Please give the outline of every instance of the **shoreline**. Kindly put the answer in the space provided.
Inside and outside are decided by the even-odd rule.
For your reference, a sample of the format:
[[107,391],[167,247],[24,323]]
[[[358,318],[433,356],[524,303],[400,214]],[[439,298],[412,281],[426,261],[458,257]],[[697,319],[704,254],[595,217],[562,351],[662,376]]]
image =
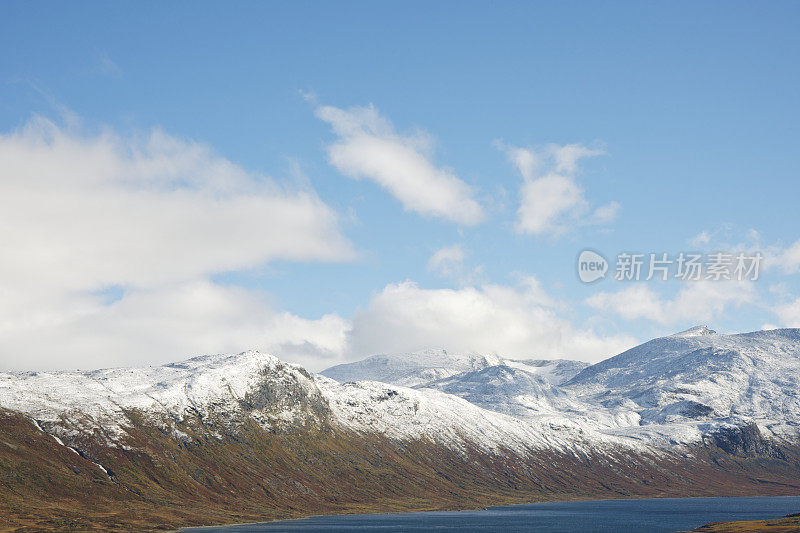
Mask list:
[[800,493],[792,495],[765,495],[743,496],[679,496],[614,498],[553,500],[533,501],[528,503],[492,505],[481,508],[461,509],[439,509],[358,513],[360,512],[332,514],[315,514],[292,518],[286,518],[253,522],[240,522],[200,526],[191,526],[167,531],[167,533],[188,533],[216,528],[268,524],[272,524],[276,522],[291,522],[315,518],[348,516],[353,515],[376,515],[387,516],[424,513],[469,512],[475,512],[488,511],[492,509],[523,506],[539,504],[559,503],[634,501],[690,500],[711,499],[748,498],[787,498],[800,497]]

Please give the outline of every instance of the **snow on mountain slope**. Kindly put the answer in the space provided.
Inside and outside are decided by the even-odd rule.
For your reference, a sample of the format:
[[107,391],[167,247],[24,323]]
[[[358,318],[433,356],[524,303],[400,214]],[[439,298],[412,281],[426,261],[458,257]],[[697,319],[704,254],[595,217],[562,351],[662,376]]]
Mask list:
[[406,353],[376,355],[357,362],[341,364],[322,371],[323,375],[341,382],[368,380],[413,387],[467,372],[477,371],[500,364],[524,370],[529,373],[538,375],[551,383],[560,384],[572,378],[589,365],[580,361],[564,360],[520,360],[504,359],[496,355],[482,355],[475,353],[452,353],[440,349]]
[[[576,413],[584,410],[575,406],[558,387],[587,367],[589,363],[567,360],[532,360],[503,359],[495,355],[489,355],[449,353],[444,350],[427,350],[408,354],[377,355],[358,362],[338,365],[323,371],[322,374],[341,382],[376,381],[397,385],[409,386],[418,389],[433,389],[457,396],[485,409],[527,419],[558,416],[560,424],[569,419],[564,416],[565,412]],[[570,422],[585,423],[578,415]]]
[[466,400],[453,395],[430,389],[417,390],[378,382],[364,381],[341,383],[323,376],[317,377],[320,388],[329,400],[332,411],[339,422],[351,429],[366,433],[375,431],[393,438],[422,438],[456,448],[468,446],[494,452],[506,449],[523,455],[534,450],[550,449],[573,453],[603,450],[607,448],[647,450],[640,443],[628,439],[601,433],[562,416],[555,416],[532,421],[505,415],[483,409]]
[[[0,373],[0,407],[20,412],[45,425],[69,425],[74,428],[101,428],[113,438],[121,435],[127,419],[124,411],[134,409],[155,417],[180,418],[189,411],[207,417],[211,412],[232,413],[254,403],[271,416],[287,420],[317,416],[309,406],[320,401],[321,397],[312,377],[302,368],[283,362],[272,356],[252,351],[234,355],[201,356],[183,362],[154,367],[106,369],[86,372],[48,372]],[[269,389],[269,405],[262,399],[265,384]]]
[[326,423],[365,433],[376,432],[395,438],[425,439],[461,449],[471,446],[495,451],[505,447],[519,452],[547,447],[565,450],[606,447],[664,447],[701,442],[706,434],[755,422],[768,437],[798,438],[800,428],[800,330],[790,329],[721,336],[706,328],[695,329],[650,341],[590,367],[567,361],[519,361],[475,354],[450,354],[442,350],[392,356],[381,355],[347,365],[340,365],[314,377],[298,366],[258,352],[197,357],[184,362],[155,367],[110,369],[87,372],[0,373],[0,407],[27,415],[49,433],[64,438],[99,428],[110,443],[121,443],[133,409],[178,437],[177,422],[198,416],[206,429],[254,420],[266,428]]
[[376,381],[405,386],[413,386],[448,377],[460,373],[485,368],[499,363],[500,359],[492,355],[485,356],[475,353],[449,353],[445,350],[440,349],[398,354],[382,354],[373,356],[358,362],[337,365],[322,371],[323,375],[341,382],[362,381]]
[[512,360],[508,359],[502,361],[502,364],[511,367],[520,369],[530,373],[536,374],[545,380],[555,385],[560,385],[568,381],[590,365],[586,362],[562,359],[552,360]]
[[463,373],[421,385],[415,388],[430,388],[457,396],[486,409],[521,417],[532,417],[544,414],[561,413],[570,409],[571,403],[565,393],[540,374],[529,371],[530,366],[523,364],[512,366],[505,364],[499,364],[475,371]]
[[800,329],[783,329],[721,336],[705,327],[697,327],[678,334],[653,340],[585,369],[565,385],[565,390],[573,397],[595,407],[641,417],[640,427],[629,433],[679,432],[717,420],[753,420],[771,435],[797,437],[800,424]]
[[661,446],[700,442],[703,436],[723,428],[756,422],[768,436],[797,438],[800,426],[800,330],[775,330],[722,336],[702,325],[676,334],[650,341],[592,366],[572,361],[519,361],[489,357],[449,355],[442,351],[377,357],[327,370],[324,374],[340,380],[374,379],[389,383],[413,385],[417,389],[434,389],[460,397],[486,409],[529,420],[558,417],[579,425],[587,430],[628,437]]
[[247,352],[240,354],[197,357],[183,362],[154,367],[109,369],[86,372],[37,372],[0,374],[0,407],[25,414],[41,429],[58,438],[70,439],[80,433],[91,433],[97,430],[106,435],[107,444],[120,445],[131,422],[129,412],[133,410],[182,439],[175,423],[198,415],[206,428],[240,424],[247,419],[253,419],[267,429],[276,425],[300,426],[309,421],[330,423],[363,433],[377,432],[395,439],[425,439],[457,449],[469,447],[495,452],[504,448],[519,453],[545,448],[571,452],[601,448],[607,444],[625,448],[639,446],[624,439],[595,432],[563,417],[553,417],[533,423],[491,412],[458,397],[433,390],[416,390],[375,382],[341,383],[323,376],[312,376],[301,367],[258,352]]

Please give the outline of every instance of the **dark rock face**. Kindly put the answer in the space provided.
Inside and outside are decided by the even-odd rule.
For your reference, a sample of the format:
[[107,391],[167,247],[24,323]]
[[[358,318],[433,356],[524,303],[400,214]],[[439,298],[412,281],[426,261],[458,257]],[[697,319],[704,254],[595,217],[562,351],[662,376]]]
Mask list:
[[757,425],[752,423],[746,425],[732,428],[723,428],[714,433],[709,436],[713,445],[734,456],[751,458],[760,457],[764,457],[780,459],[784,458],[782,452],[773,444],[769,440],[764,439]]
[[263,379],[255,389],[246,394],[241,406],[246,410],[256,409],[267,413],[274,412],[280,412],[292,407],[301,412],[313,414],[320,420],[327,420],[330,415],[330,408],[327,401],[322,395],[312,378],[305,369],[295,369],[283,364],[276,370],[262,372]]
[[713,415],[714,409],[704,404],[694,401],[686,401],[680,412],[681,415],[690,418],[705,418]]

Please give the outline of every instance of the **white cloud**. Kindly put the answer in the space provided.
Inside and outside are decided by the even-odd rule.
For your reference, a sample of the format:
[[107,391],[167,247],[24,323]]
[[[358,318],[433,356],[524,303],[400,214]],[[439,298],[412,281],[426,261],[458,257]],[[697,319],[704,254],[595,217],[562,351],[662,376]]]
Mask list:
[[614,221],[622,208],[621,204],[615,201],[613,201],[598,207],[594,210],[591,221],[592,224],[606,225]]
[[789,303],[779,305],[774,307],[774,311],[781,323],[785,327],[800,328],[800,297]]
[[461,245],[454,245],[443,247],[435,252],[430,258],[428,262],[428,269],[436,272],[443,276],[448,277],[453,276],[459,273],[463,270],[463,265],[466,255]]
[[550,174],[534,180],[527,180],[520,189],[521,203],[518,213],[518,229],[523,232],[537,235],[548,233],[558,235],[566,231],[568,227],[561,217],[567,213],[587,210],[588,204],[584,197],[584,192],[571,178],[557,174]]
[[436,251],[430,258],[427,265],[428,270],[432,271],[443,277],[453,279],[463,285],[474,284],[482,275],[484,270],[482,266],[478,266],[470,268],[465,265],[465,261],[467,257],[467,253],[461,245],[457,244],[443,247]]
[[377,183],[387,190],[401,202],[404,208],[424,215],[444,218],[463,225],[474,225],[484,220],[484,210],[474,198],[473,190],[450,169],[438,167],[431,161],[432,140],[427,134],[420,133],[410,136],[402,136],[395,133],[392,124],[371,105],[367,107],[355,107],[345,110],[329,106],[318,107],[315,115],[331,125],[339,140],[328,147],[329,162],[344,174],[356,179],[367,178]]
[[687,283],[672,300],[666,299],[644,284],[633,285],[617,292],[600,292],[589,297],[585,302],[590,306],[599,310],[612,312],[627,320],[644,319],[666,325],[672,325],[688,321],[699,322],[709,322],[721,316],[728,307],[735,307],[756,301],[756,293],[752,282],[698,281]]
[[[133,138],[124,138],[109,131],[92,136],[61,128],[43,119],[34,119],[18,131],[0,135],[0,229],[4,249],[0,265],[0,353],[7,354],[1,364],[31,367],[84,365],[101,358],[109,364],[140,354],[140,360],[168,360],[200,349],[205,352],[226,344],[230,324],[197,320],[197,328],[165,326],[183,323],[180,314],[204,309],[170,305],[176,286],[194,282],[194,295],[213,295],[220,307],[242,301],[242,294],[208,284],[211,274],[259,267],[274,259],[339,261],[354,257],[351,245],[339,230],[337,215],[309,189],[284,187],[261,175],[250,173],[198,143],[181,140],[159,131]],[[107,306],[98,291],[117,286],[124,288],[122,300]],[[256,317],[280,316],[266,307],[256,308]],[[242,335],[238,347],[249,348],[252,335]],[[135,326],[151,323],[153,334]],[[134,305],[146,298],[154,307]]]
[[751,254],[762,253],[763,259],[760,271],[772,271],[776,270],[784,274],[795,274],[800,272],[800,239],[787,246],[780,243],[769,245],[763,244],[761,234],[755,229],[750,229],[744,233],[744,239],[731,237],[733,226],[729,224],[724,224],[714,231],[704,230],[689,240],[689,245],[706,250],[723,250],[733,254],[741,252]]
[[3,311],[5,329],[0,332],[0,348],[4,354],[13,355],[17,360],[4,360],[2,366],[30,369],[54,368],[92,368],[168,362],[206,353],[236,352],[255,348],[311,366],[326,366],[337,363],[344,350],[349,323],[336,315],[326,315],[317,320],[310,320],[273,309],[265,295],[235,287],[222,287],[203,279],[151,289],[133,290],[121,299],[107,306],[99,296],[67,299],[64,304],[80,303],[80,310],[71,312],[53,306],[51,321],[31,322],[29,317],[16,318]]
[[696,247],[701,248],[709,244],[712,238],[711,234],[707,231],[704,230],[689,240],[689,245]]
[[590,214],[590,205],[585,196],[585,192],[576,181],[579,161],[583,158],[598,156],[604,153],[602,150],[592,149],[579,144],[557,145],[551,144],[539,150],[534,150],[497,143],[498,147],[505,152],[523,178],[523,184],[520,190],[520,205],[518,212],[517,229],[521,232],[536,235],[561,235],[575,226],[597,224],[607,224],[615,219],[621,207],[618,202],[611,202],[597,208]]
[[356,314],[350,336],[350,350],[356,357],[381,352],[400,352],[439,347],[454,351],[476,351],[516,357],[557,358],[562,357],[594,361],[616,354],[634,345],[637,341],[627,336],[602,337],[589,329],[575,328],[552,308],[535,279],[529,279],[518,287],[490,285],[457,289],[423,289],[411,281],[389,285],[373,297],[366,309]]
[[577,172],[579,160],[583,158],[592,157],[605,154],[603,150],[589,148],[579,144],[570,144],[561,146],[552,144],[547,146],[544,153],[551,156],[555,163],[555,171],[558,172],[573,175]]
[[664,321],[668,318],[664,310],[664,305],[659,296],[655,292],[645,285],[633,285],[627,288],[614,293],[608,292],[600,292],[589,297],[586,301],[589,306],[602,311],[612,311],[627,320],[643,318],[659,322]]
[[770,267],[777,266],[783,273],[790,274],[794,274],[800,272],[800,240],[783,249],[777,248],[778,249],[768,250],[765,262],[765,266]]

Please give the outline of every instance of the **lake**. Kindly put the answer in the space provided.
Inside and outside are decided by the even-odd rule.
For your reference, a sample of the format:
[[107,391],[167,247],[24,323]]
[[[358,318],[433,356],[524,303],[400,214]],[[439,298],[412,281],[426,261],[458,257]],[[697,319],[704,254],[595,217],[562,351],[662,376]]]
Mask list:
[[781,517],[788,514],[800,512],[800,496],[788,497],[684,498],[539,503],[513,506],[492,507],[481,511],[432,512],[325,516],[258,524],[185,529],[181,531],[211,533],[285,532],[387,532],[448,531],[469,532],[500,530],[504,533],[521,532],[644,532],[649,533],[686,531],[710,522],[726,520],[749,520]]

